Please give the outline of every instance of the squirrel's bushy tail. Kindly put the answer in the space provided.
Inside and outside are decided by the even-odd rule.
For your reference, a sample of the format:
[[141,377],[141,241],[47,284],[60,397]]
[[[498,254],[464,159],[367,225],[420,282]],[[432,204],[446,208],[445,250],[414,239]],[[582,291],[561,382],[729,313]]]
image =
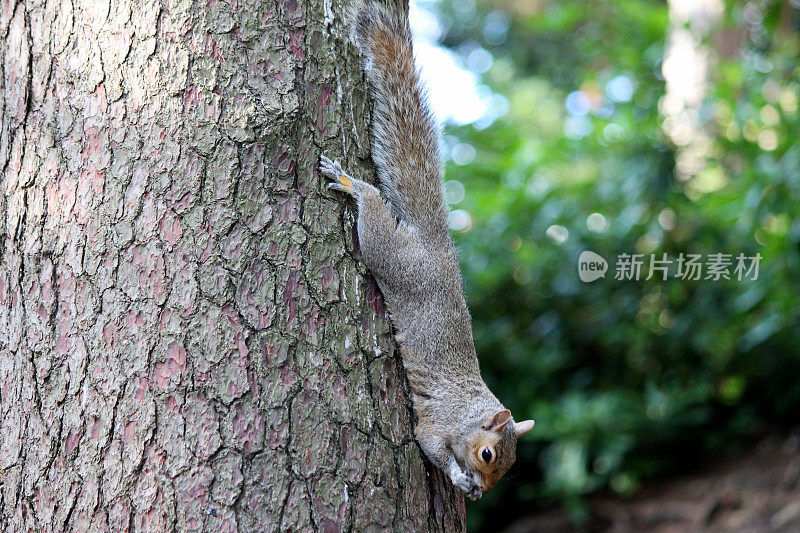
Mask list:
[[400,7],[386,5],[374,0],[357,0],[352,7],[351,16],[355,42],[360,49],[375,105],[372,126],[372,156],[378,170],[379,185],[398,217],[426,232],[447,232],[447,222],[442,193],[441,166],[439,152],[439,130],[420,86],[418,72],[414,62],[411,33],[407,17]]

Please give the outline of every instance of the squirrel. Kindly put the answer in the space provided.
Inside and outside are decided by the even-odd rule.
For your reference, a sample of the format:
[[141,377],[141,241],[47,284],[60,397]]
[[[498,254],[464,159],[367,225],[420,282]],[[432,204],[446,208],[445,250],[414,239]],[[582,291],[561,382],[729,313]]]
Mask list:
[[406,14],[373,0],[357,0],[349,12],[352,37],[361,54],[374,105],[371,133],[371,151],[378,175],[378,187],[348,175],[339,164],[321,155],[319,171],[331,181],[327,188],[353,196],[358,206],[357,230],[363,261],[373,275],[385,299],[411,389],[416,422],[415,437],[428,459],[450,477],[453,485],[474,501],[492,488],[514,463],[518,438],[532,430],[534,420],[516,422],[482,379],[473,339],[470,314],[464,296],[456,249],[448,231],[448,213],[442,194],[442,166],[439,151],[440,132],[421,89],[412,51],[412,37]]

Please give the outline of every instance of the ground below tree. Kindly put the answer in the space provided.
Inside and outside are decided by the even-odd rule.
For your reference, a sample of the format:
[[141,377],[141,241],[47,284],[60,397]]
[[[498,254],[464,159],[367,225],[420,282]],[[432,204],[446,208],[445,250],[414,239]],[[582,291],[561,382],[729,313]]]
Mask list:
[[521,519],[506,529],[504,533],[541,532],[653,532],[664,533],[694,531],[726,532],[800,531],[800,434],[789,437],[768,437],[742,454],[717,460],[696,472],[688,473],[674,479],[662,480],[646,487],[629,500],[602,495],[592,497],[589,502],[593,517],[590,523],[583,526],[575,526],[563,512],[553,511]]

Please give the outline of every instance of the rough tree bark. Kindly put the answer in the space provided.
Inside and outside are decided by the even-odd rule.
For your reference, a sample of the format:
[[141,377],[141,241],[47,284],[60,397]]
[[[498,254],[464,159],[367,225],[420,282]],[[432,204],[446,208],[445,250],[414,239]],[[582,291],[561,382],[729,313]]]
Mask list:
[[368,103],[355,49],[344,40],[340,3],[327,0],[240,0],[200,2],[181,0],[7,0],[0,2],[0,214],[0,531],[104,531],[451,530],[464,528],[464,501],[422,457],[412,435],[412,418],[398,355],[380,295],[358,260],[351,210],[326,191],[316,168],[319,151],[342,158],[353,172],[368,175]]

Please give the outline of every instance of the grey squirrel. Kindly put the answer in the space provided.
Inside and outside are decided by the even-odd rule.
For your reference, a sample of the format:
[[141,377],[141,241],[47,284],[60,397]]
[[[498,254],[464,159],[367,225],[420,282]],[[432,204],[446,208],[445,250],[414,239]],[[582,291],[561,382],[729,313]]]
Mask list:
[[492,488],[514,463],[518,438],[533,429],[533,420],[517,422],[488,388],[481,377],[472,335],[471,318],[464,298],[456,251],[448,231],[447,211],[443,199],[439,140],[440,134],[420,88],[412,51],[411,33],[406,15],[373,0],[359,0],[352,6],[350,14],[354,40],[362,56],[375,107],[371,129],[371,152],[378,171],[378,188],[348,175],[337,162],[321,156],[320,172],[332,181],[327,188],[350,194],[358,205],[357,230],[363,259],[383,293],[396,333],[413,397],[417,421],[415,431],[417,441],[429,460],[448,475],[455,486],[473,500]]

